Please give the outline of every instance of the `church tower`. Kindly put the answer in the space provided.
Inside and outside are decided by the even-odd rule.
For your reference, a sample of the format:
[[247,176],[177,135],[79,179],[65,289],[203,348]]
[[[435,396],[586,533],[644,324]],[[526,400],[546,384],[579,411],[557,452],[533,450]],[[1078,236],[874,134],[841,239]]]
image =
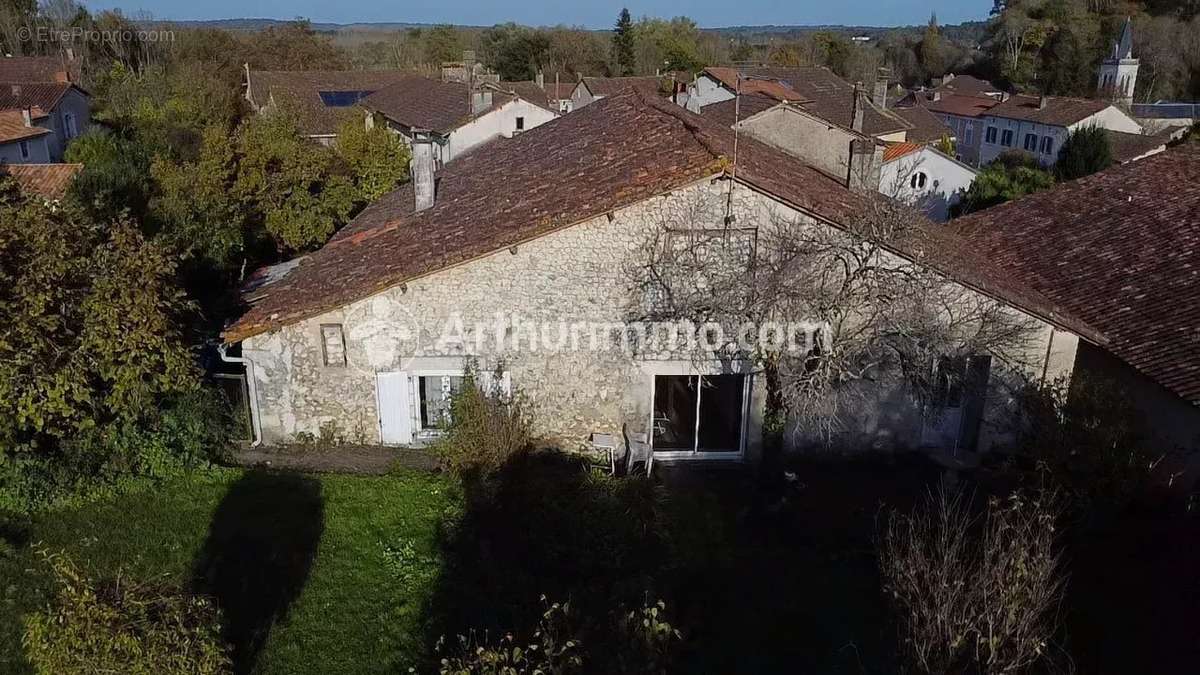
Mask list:
[[1118,41],[1114,43],[1111,53],[1102,63],[1099,70],[1098,95],[1102,98],[1107,98],[1127,106],[1132,104],[1139,64],[1139,60],[1133,57],[1132,20],[1127,17]]

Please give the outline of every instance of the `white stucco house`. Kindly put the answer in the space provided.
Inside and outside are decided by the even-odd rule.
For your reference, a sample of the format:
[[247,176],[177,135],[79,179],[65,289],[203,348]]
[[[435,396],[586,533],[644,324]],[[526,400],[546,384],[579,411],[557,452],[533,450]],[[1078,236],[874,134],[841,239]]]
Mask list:
[[[451,396],[471,361],[529,398],[536,434],[566,449],[585,447],[599,434],[648,451],[655,460],[755,460],[761,452],[766,381],[751,364],[656,342],[632,349],[619,338],[650,299],[631,287],[630,274],[656,236],[712,237],[721,242],[754,242],[759,229],[782,219],[810,232],[840,237],[880,197],[856,192],[787,153],[742,136],[734,165],[734,131],[659,98],[630,89],[446,165],[418,185],[404,185],[372,205],[319,251],[256,273],[244,291],[248,310],[222,334],[231,356],[246,367],[256,442],[282,442],[331,424],[367,443],[417,444],[437,434]],[[1081,342],[1103,342],[1103,336],[1010,274],[1004,274],[941,226],[923,221],[917,237],[896,242],[882,261],[911,260],[932,270],[965,298],[997,303],[1031,328],[1011,360],[975,354],[969,367],[978,389],[948,388],[927,408],[900,390],[877,384],[836,443],[848,449],[929,448],[946,452],[982,452],[1004,444],[1000,421],[1007,411],[1007,386],[1015,379],[1053,378],[1071,370]],[[788,437],[792,448],[804,448],[811,431],[793,421]],[[671,227],[663,216],[680,211],[691,213],[682,229]],[[691,207],[717,204],[716,211]]]
[[920,210],[933,221],[944,222],[949,219],[950,208],[959,202],[974,180],[978,173],[975,169],[929,145],[910,143],[890,144],[884,152],[879,192],[909,204]]
[[1050,166],[1057,162],[1058,154],[1071,131],[1092,126],[1113,131],[1140,135],[1143,130],[1140,124],[1117,106],[1105,100],[1042,96],[1015,95],[992,107],[980,117],[983,135],[980,147],[980,164],[987,164],[1004,152],[1010,150],[1022,150],[1032,155],[1043,165]]
[[543,93],[532,101],[500,84],[487,83],[471,88],[462,83],[438,81],[416,76],[408,76],[362,99],[360,104],[369,114],[367,125],[382,124],[411,143],[415,133],[424,133],[435,141],[435,159],[439,165],[447,163],[488,141],[498,138],[512,138],[559,116]]

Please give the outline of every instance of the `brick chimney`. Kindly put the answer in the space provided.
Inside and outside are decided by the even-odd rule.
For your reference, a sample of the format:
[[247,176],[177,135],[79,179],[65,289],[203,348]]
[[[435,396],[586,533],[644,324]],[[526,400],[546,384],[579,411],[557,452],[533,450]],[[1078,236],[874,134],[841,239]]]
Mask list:
[[435,182],[434,177],[435,153],[434,142],[428,131],[414,130],[411,145],[410,173],[414,188],[415,202],[415,211],[419,212],[433,207],[435,199]]

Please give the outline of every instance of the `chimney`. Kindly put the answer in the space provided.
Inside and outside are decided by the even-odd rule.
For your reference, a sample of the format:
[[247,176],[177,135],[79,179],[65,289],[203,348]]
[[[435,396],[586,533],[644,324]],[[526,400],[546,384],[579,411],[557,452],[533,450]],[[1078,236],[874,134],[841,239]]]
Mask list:
[[545,84],[544,79],[544,75],[543,70],[539,69],[536,75],[536,83],[538,88],[544,90]]
[[471,115],[477,115],[485,111],[490,108],[493,102],[493,91],[484,89],[472,92],[471,99]]
[[414,130],[411,145],[410,173],[414,189],[415,201],[415,211],[419,212],[430,208],[434,205],[435,197],[434,164],[434,144],[429,132]]
[[941,100],[941,92],[936,90],[931,93],[933,94],[932,95],[931,100],[936,102]]
[[873,102],[879,109],[886,109],[887,105],[887,99],[889,72],[887,68],[879,68],[877,73],[873,91]]
[[864,104],[862,90],[862,84],[859,82],[855,82],[853,93],[852,114],[852,130],[860,133],[863,131],[864,115]]
[[21,97],[22,87],[18,84],[13,84],[11,87],[11,92],[12,96],[17,97]]
[[54,72],[54,76],[55,82],[61,84],[70,83],[70,77],[68,72],[64,70]]
[[21,111],[24,124],[27,127],[32,127],[32,110],[29,108],[23,108]]
[[1040,94],[1038,102],[1038,109],[1043,110],[1047,107],[1048,101],[1048,97],[1044,94]]

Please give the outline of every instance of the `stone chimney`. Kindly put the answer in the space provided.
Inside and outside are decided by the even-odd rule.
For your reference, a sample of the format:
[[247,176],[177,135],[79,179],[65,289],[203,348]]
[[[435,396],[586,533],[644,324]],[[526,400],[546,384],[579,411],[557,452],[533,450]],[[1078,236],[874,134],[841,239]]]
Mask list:
[[545,86],[543,70],[539,69],[536,75],[536,83],[538,88],[544,90]]
[[1046,94],[1040,94],[1038,102],[1038,109],[1043,110],[1047,107],[1048,103],[1048,98]]
[[24,124],[27,127],[32,127],[32,110],[29,108],[23,108],[21,111]]
[[12,96],[16,97],[20,97],[22,90],[21,85],[17,84],[13,84],[11,87],[11,92]]
[[873,90],[873,95],[872,99],[875,106],[881,109],[886,109],[887,105],[888,79],[889,80],[890,71],[885,68],[879,68],[877,72]]
[[847,179],[847,186],[850,190],[861,193],[871,193],[879,190],[881,179],[881,170],[883,163],[883,144],[877,142],[873,139],[865,138],[851,141],[850,154],[850,164]]
[[852,108],[852,130],[861,133],[863,129],[865,109],[865,105],[864,96],[862,92],[862,85],[859,81],[854,84]]
[[414,130],[411,145],[410,173],[414,189],[415,201],[415,211],[419,212],[430,208],[434,205],[435,197],[434,163],[434,142],[428,132]]

